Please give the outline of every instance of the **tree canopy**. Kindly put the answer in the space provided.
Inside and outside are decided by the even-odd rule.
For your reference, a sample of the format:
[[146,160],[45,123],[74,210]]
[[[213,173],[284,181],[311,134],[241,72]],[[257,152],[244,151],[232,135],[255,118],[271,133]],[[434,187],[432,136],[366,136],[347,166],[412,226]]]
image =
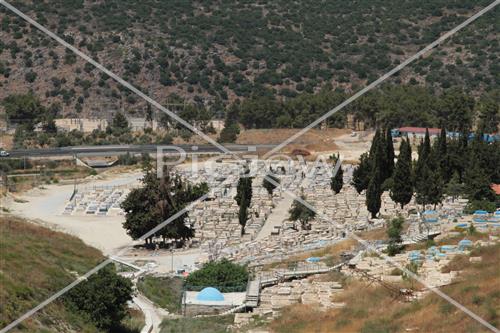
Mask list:
[[[310,222],[315,218],[316,212],[312,210],[305,205],[298,199],[294,199],[291,209],[289,211],[290,216],[289,219],[291,221],[299,221],[302,230],[310,230],[311,226],[310,227]],[[301,196],[301,199],[307,203],[305,196]]]
[[223,292],[240,292],[245,291],[248,280],[248,272],[246,267],[235,263],[233,263],[226,259],[223,259],[219,261],[211,261],[203,265],[200,269],[193,272],[187,277],[186,282],[187,287],[191,290],[200,290],[206,287],[214,287]]
[[[126,219],[123,225],[129,235],[134,239],[139,239],[140,237],[179,212],[189,204],[208,192],[208,187],[206,183],[196,184],[192,184],[183,179],[179,175],[166,172],[163,178],[158,178],[155,170],[152,169],[147,171],[142,181],[143,185],[141,188],[133,189],[124,201],[121,206],[125,212]],[[146,243],[151,243],[154,236],[162,236],[164,240],[169,239],[184,241],[191,238],[195,235],[192,227],[186,224],[187,212],[172,221],[163,228],[153,235],[145,239]]]
[[113,265],[108,265],[89,277],[86,281],[82,282],[69,291],[64,297],[64,299],[71,309],[87,317],[100,328],[108,330],[119,326],[121,321],[128,315],[128,302],[132,300],[133,292],[132,282],[128,279],[120,276],[116,273]]

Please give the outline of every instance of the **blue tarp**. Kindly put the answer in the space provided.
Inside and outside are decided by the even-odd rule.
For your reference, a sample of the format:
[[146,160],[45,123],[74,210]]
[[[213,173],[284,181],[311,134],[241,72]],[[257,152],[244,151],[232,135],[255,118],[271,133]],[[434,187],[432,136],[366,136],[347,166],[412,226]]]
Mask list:
[[319,262],[320,260],[320,258],[318,257],[310,257],[305,260],[308,262]]
[[472,246],[472,241],[467,239],[462,239],[464,240],[459,241],[458,245],[461,246]]

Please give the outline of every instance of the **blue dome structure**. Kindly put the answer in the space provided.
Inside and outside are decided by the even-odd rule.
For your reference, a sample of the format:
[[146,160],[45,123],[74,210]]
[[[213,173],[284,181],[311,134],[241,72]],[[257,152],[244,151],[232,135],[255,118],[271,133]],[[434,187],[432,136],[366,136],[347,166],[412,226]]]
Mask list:
[[215,288],[211,287],[207,287],[200,291],[196,297],[197,301],[224,301],[224,297],[222,293],[218,290]]

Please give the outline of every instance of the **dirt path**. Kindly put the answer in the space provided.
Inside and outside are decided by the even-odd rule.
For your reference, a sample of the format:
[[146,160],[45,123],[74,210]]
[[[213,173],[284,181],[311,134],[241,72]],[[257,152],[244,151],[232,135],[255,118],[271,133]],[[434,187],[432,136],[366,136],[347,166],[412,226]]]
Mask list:
[[275,226],[281,226],[283,221],[288,217],[288,212],[293,202],[293,198],[289,195],[283,194],[284,198],[279,201],[277,205],[267,219],[256,238],[256,240],[260,240],[270,236],[272,231]]
[[133,299],[133,301],[140,309],[144,313],[145,319],[145,325],[141,331],[141,333],[160,333],[161,329],[161,322],[170,314],[165,310],[158,307],[142,294],[138,293]]

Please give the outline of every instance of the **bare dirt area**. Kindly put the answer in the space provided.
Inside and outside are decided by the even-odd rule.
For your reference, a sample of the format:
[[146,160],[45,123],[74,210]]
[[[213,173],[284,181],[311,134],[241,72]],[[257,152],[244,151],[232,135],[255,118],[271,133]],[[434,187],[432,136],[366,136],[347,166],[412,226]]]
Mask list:
[[[252,129],[243,131],[239,136],[236,143],[241,144],[279,144],[301,130],[302,129]],[[324,145],[324,147],[333,147],[335,138],[344,134],[351,133],[351,131],[347,129],[328,129],[322,130],[316,129],[312,129],[294,141],[295,144],[310,145]]]
[[[106,254],[112,253],[112,251],[129,243],[131,239],[122,227],[124,216],[75,216],[62,214],[64,207],[73,193],[73,185],[66,185],[54,184],[33,189],[19,195],[4,198],[2,204],[12,215],[19,216],[51,228],[71,234],[81,239],[86,243],[97,248]],[[101,186],[120,186],[137,183],[142,176],[140,171],[120,174],[112,173],[87,177],[84,183],[78,187]]]
[[[308,151],[312,154],[320,153],[324,154],[339,153],[344,160],[353,161],[357,161],[361,154],[369,150],[371,140],[373,136],[373,132],[354,132],[348,129],[340,129],[333,128],[329,129],[312,129],[307,132],[285,148],[284,151],[289,153],[296,149],[304,149]],[[280,144],[291,136],[300,131],[300,129],[253,129],[251,130],[243,131],[239,136],[236,143],[241,144]]]

